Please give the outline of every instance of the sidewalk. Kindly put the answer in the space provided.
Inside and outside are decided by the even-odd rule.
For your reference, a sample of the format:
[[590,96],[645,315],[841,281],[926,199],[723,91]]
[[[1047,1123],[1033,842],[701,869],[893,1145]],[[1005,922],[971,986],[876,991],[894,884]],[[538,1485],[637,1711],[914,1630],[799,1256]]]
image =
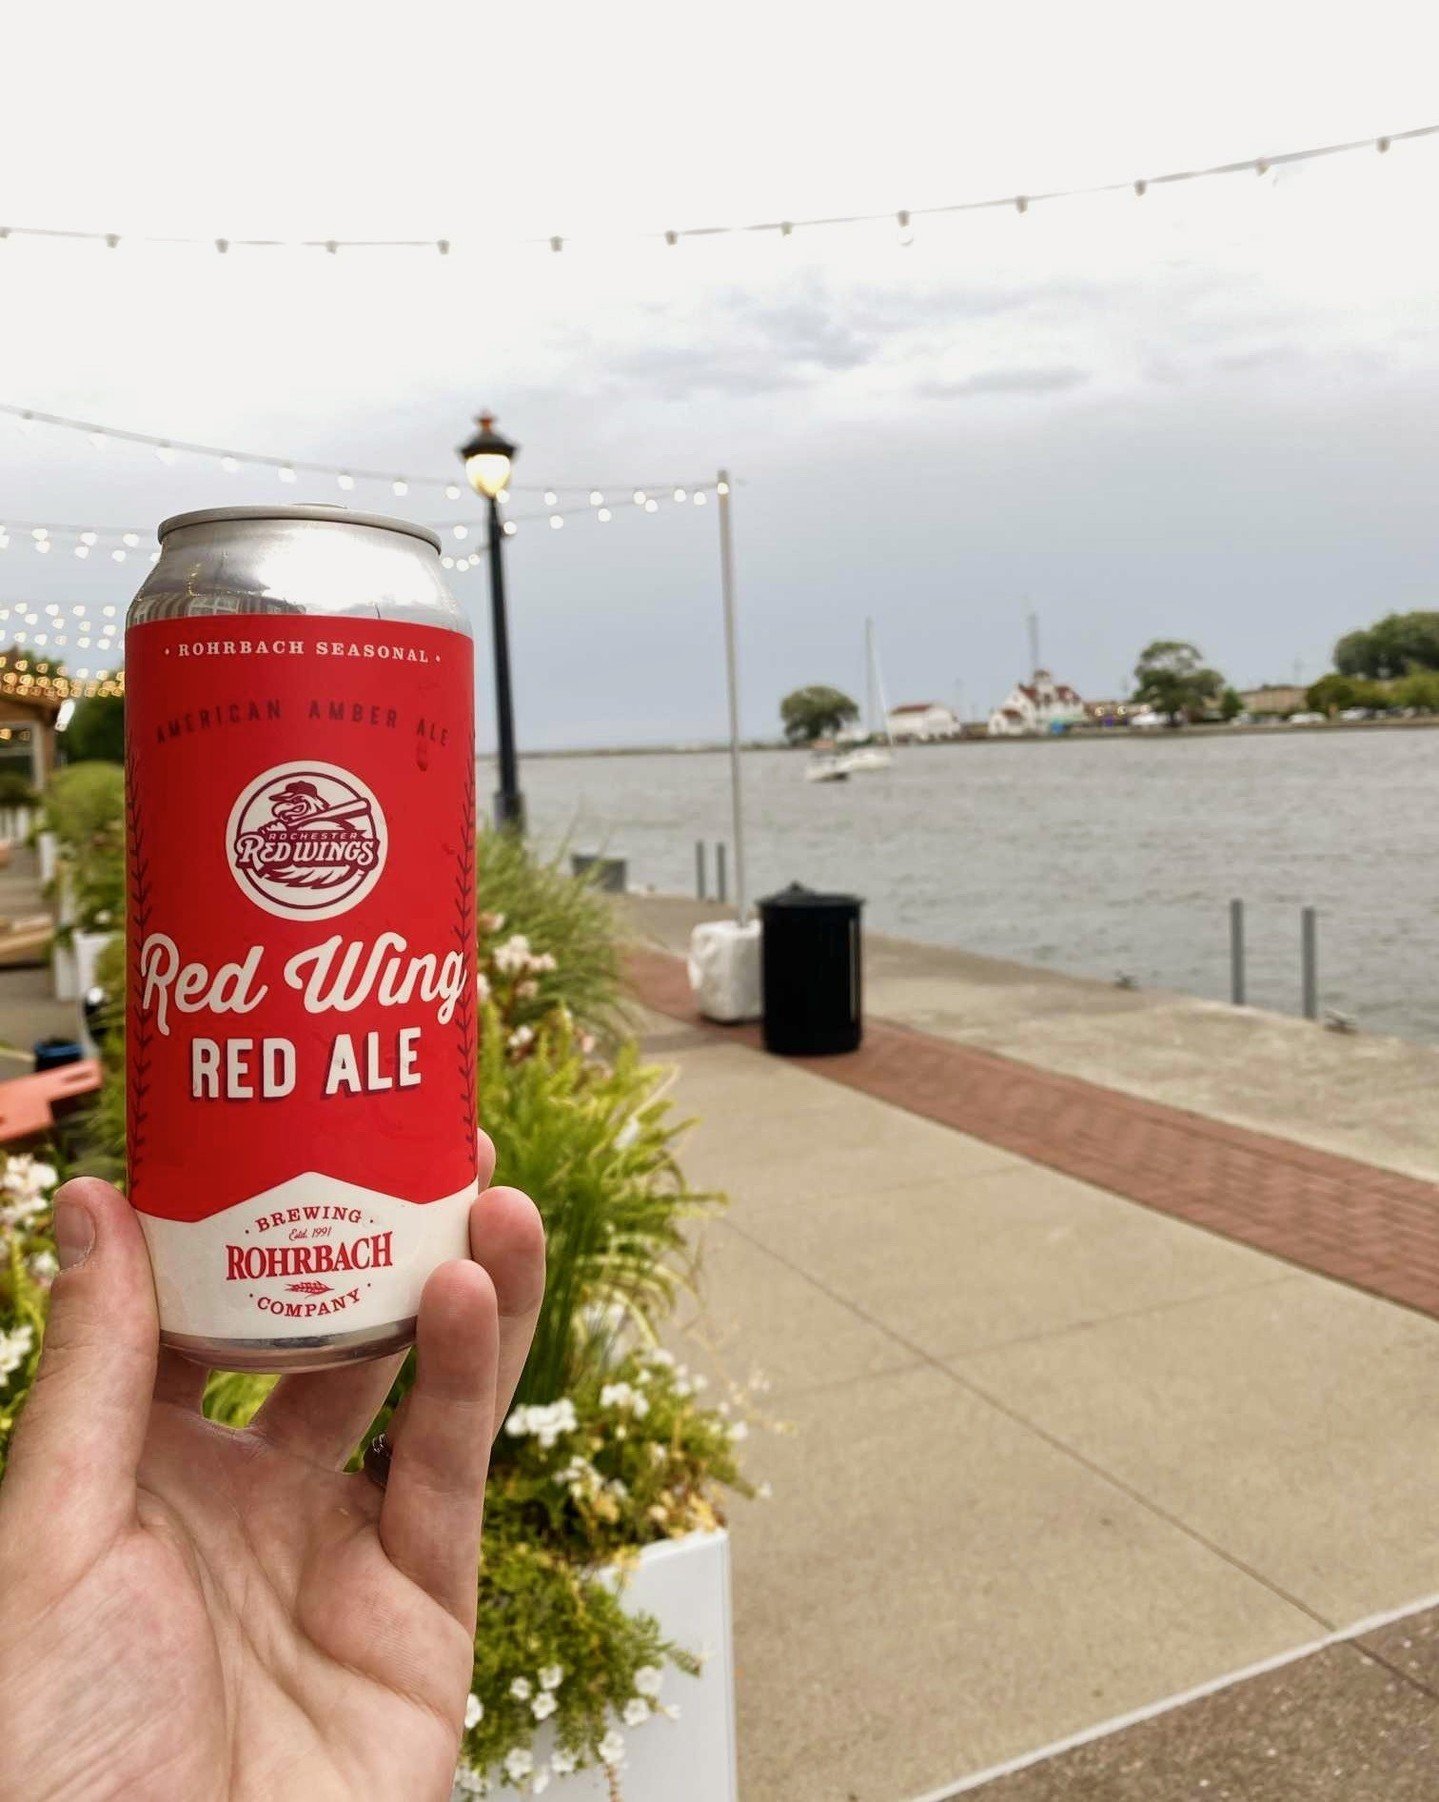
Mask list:
[[[700,1356],[740,1377],[757,1365],[773,1378],[772,1412],[795,1430],[750,1442],[753,1473],[772,1482],[775,1500],[737,1510],[735,1533],[742,1792],[747,1802],[910,1802],[986,1773],[995,1802],[1085,1798],[1157,1802],[1180,1796],[1404,1802],[1434,1792],[1428,1754],[1439,1712],[1436,1624],[1424,1613],[1315,1652],[1331,1635],[1439,1593],[1439,1539],[1429,1523],[1439,1478],[1439,1328],[1432,1320],[1066,1174],[977,1130],[961,1131],[868,1092],[848,1059],[799,1068],[691,1021],[660,959],[638,959],[642,996],[670,1011],[649,1015],[651,1054],[676,1066],[679,1108],[699,1118],[682,1155],[692,1181],[728,1190],[733,1205],[706,1233],[705,1313],[690,1325]],[[1306,1648],[1312,1655],[1066,1753],[1065,1739]],[[927,1004],[961,1013],[969,996],[929,973]],[[1038,1151],[1047,1129],[1043,1110],[1027,1123]],[[1423,1217],[1428,1187],[1415,1182],[1408,1198]]]

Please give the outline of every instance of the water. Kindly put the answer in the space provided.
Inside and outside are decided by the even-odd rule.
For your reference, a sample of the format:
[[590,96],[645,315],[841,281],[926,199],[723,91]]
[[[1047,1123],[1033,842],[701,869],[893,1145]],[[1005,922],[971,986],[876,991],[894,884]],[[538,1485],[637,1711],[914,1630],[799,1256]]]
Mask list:
[[[1067,971],[1228,999],[1228,900],[1248,903],[1249,1001],[1292,1014],[1300,1010],[1299,907],[1319,908],[1319,1005],[1352,1015],[1364,1029],[1439,1040],[1439,732],[1421,729],[1309,733],[1280,729],[1242,736],[935,747],[897,751],[892,770],[833,784],[804,784],[800,754],[749,752],[744,760],[751,894],[762,895],[795,879],[864,895],[867,922],[877,929]],[[530,759],[521,772],[532,823],[541,844],[605,849],[629,859],[631,885],[694,894],[694,839],[729,839],[728,759],[722,754]]]

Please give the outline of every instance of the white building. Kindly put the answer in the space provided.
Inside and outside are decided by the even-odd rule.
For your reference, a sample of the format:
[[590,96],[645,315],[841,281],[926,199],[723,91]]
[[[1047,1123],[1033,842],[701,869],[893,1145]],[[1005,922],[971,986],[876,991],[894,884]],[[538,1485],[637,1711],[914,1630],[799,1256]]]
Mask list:
[[1066,684],[1056,683],[1048,670],[1036,670],[1032,682],[1018,684],[990,716],[987,729],[990,736],[1035,736],[1083,722],[1087,719],[1084,704],[1076,690]]
[[888,732],[893,741],[934,742],[957,738],[962,734],[960,721],[949,707],[939,702],[906,703],[889,710],[887,717]]

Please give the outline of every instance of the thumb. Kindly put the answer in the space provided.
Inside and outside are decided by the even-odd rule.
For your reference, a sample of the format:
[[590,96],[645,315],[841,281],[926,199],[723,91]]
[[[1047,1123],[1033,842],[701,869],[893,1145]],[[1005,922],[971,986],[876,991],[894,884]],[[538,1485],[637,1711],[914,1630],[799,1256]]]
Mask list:
[[18,1427],[5,1480],[6,1498],[21,1508],[39,1508],[63,1522],[76,1552],[87,1550],[80,1542],[111,1529],[133,1513],[135,1476],[145,1438],[153,1391],[158,1345],[158,1323],[147,1250],[137,1218],[120,1192],[98,1179],[84,1178],[68,1182],[56,1196],[54,1226],[60,1270],[54,1281],[43,1348],[36,1379]]

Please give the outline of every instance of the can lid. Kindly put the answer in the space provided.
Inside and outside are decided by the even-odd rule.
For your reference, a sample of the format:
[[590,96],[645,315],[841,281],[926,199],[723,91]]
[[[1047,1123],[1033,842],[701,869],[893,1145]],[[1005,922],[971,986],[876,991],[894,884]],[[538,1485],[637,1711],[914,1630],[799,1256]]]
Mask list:
[[863,908],[863,898],[851,894],[814,891],[797,882],[793,882],[784,889],[760,899],[757,904],[761,909],[776,908]]
[[235,506],[196,510],[172,516],[162,521],[157,530],[157,540],[162,543],[171,532],[194,525],[245,520],[292,520],[326,522],[360,526],[403,534],[425,542],[438,552],[442,548],[440,539],[434,531],[413,521],[353,511],[339,506],[313,505],[288,506]]

